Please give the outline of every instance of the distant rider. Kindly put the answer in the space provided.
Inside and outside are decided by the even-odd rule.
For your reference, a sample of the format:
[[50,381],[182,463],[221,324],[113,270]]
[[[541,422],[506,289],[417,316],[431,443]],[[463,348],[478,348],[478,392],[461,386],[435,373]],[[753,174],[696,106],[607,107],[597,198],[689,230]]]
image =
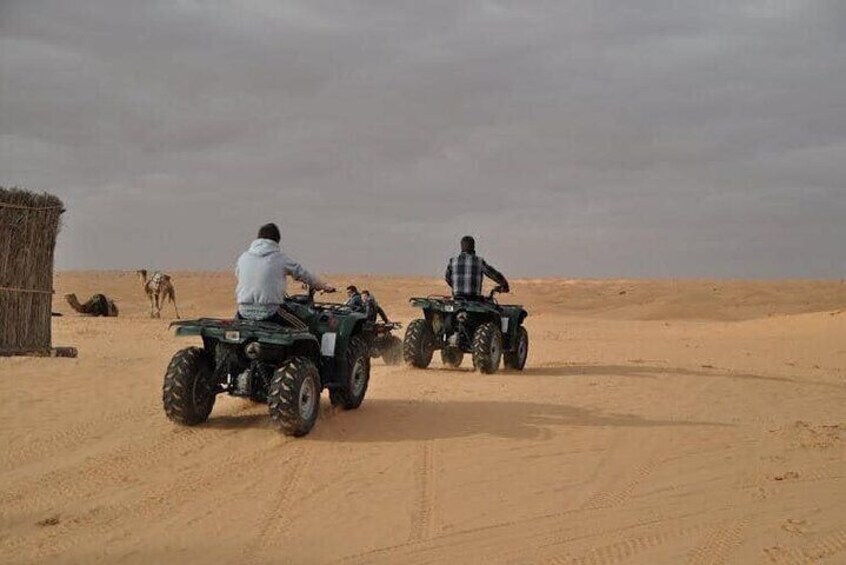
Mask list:
[[481,257],[475,254],[475,239],[470,236],[465,236],[460,240],[461,252],[449,260],[444,279],[451,288],[454,298],[477,299],[482,298],[482,291],[483,277],[487,276],[501,287],[502,292],[509,293],[509,284],[504,276]]
[[361,294],[355,285],[351,285],[346,288],[348,298],[344,305],[354,312],[364,312],[365,308]]
[[385,312],[368,290],[363,290],[361,296],[365,309],[366,319],[371,322],[376,322],[377,315],[381,317],[385,324],[391,323],[390,322]]
[[285,309],[286,281],[287,275],[316,289],[333,292],[334,288],[311,273],[294,260],[282,252],[279,245],[281,237],[279,229],[274,223],[264,224],[259,230],[257,237],[246,251],[239,257],[235,271],[238,280],[236,292],[238,307],[238,318],[243,319],[272,322],[284,325],[297,325],[298,319]]

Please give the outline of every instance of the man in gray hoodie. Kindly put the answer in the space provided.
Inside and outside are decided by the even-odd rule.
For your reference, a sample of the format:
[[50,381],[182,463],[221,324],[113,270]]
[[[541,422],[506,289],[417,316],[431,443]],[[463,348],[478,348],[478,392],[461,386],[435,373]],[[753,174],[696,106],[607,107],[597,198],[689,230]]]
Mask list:
[[290,313],[280,313],[285,301],[287,275],[318,290],[334,292],[334,288],[307,270],[280,250],[279,244],[281,237],[278,227],[270,222],[259,229],[257,239],[253,241],[248,250],[239,257],[235,271],[238,281],[236,291],[239,318],[276,322],[287,326]]

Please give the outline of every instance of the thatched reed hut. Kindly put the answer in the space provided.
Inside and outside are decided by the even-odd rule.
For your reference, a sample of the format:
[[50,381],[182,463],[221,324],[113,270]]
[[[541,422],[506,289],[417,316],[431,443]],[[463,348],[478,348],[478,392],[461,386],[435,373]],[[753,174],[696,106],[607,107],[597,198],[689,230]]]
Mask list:
[[54,251],[64,206],[59,198],[45,193],[39,194],[14,188],[10,189],[0,187],[0,355],[35,354],[48,354],[51,350],[51,321],[53,286]]

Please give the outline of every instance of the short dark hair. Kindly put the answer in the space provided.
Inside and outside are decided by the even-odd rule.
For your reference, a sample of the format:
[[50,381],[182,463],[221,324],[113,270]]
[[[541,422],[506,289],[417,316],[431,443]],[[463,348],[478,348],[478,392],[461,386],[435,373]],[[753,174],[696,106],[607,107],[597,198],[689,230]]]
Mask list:
[[356,286],[352,285],[350,285],[346,287],[346,290],[349,291],[356,293],[358,293],[359,292]]
[[370,295],[370,291],[366,289],[365,289],[361,291],[361,294],[365,294]]
[[279,243],[281,239],[281,235],[278,226],[274,223],[268,223],[259,227],[258,236],[256,236],[260,239],[267,239],[272,240]]
[[462,238],[460,243],[461,245],[461,252],[475,252],[475,239],[471,236],[467,235]]

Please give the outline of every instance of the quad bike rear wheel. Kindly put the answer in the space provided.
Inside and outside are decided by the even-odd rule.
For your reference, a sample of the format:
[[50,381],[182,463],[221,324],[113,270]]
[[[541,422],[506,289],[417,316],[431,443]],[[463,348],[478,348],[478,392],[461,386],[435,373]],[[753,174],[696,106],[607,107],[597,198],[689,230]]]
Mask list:
[[484,374],[493,374],[498,370],[502,354],[502,335],[499,327],[490,321],[479,326],[474,333],[472,352],[474,367]]
[[348,345],[344,361],[344,369],[343,382],[341,387],[330,389],[330,400],[333,405],[341,406],[345,410],[357,409],[363,401],[368,387],[370,375],[370,357],[368,344],[359,334],[352,337]]
[[204,349],[197,347],[189,347],[179,351],[172,357],[165,374],[163,386],[163,405],[167,417],[174,422],[188,426],[196,425],[207,420],[212,410],[216,395],[212,381],[212,365],[211,358]]
[[453,368],[459,368],[463,360],[464,354],[461,350],[455,347],[445,347],[441,349],[441,360],[444,365]]
[[403,357],[406,363],[418,368],[426,368],[431,362],[434,353],[435,345],[435,337],[432,329],[428,322],[424,319],[416,319],[409,324],[405,335],[405,339],[403,345]]
[[399,365],[403,359],[403,343],[401,339],[395,336],[391,335],[383,348],[382,355],[383,360],[386,365]]
[[309,433],[315,424],[318,417],[321,387],[319,372],[313,363],[307,357],[292,357],[276,370],[273,376],[268,393],[268,407],[271,418],[283,433],[290,436],[300,437]]
[[524,369],[528,355],[529,343],[528,333],[525,327],[521,326],[518,331],[516,347],[514,351],[504,354],[504,364],[507,369],[521,371]]

